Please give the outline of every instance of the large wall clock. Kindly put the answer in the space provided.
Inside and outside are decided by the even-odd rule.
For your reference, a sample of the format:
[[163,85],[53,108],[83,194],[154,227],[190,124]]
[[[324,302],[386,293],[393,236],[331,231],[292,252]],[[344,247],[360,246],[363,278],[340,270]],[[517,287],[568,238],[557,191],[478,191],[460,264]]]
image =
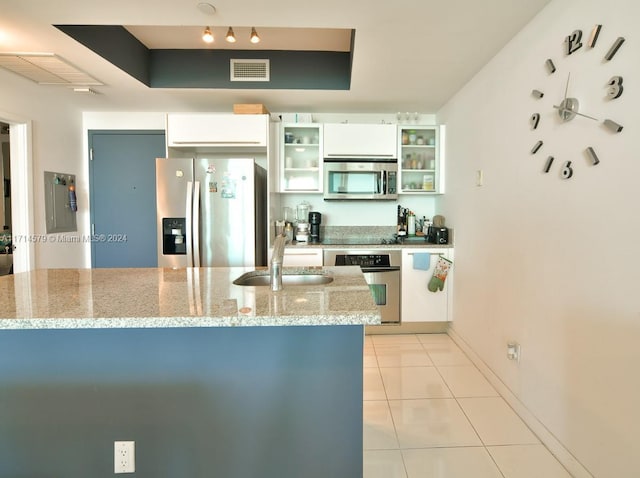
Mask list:
[[[596,118],[591,112],[582,110],[580,100],[572,95],[572,79],[570,71],[564,71],[554,63],[553,58],[549,58],[543,63],[547,74],[564,83],[564,95],[553,100],[553,115],[544,115],[544,118],[552,118],[561,124],[573,121],[585,121],[610,134],[617,134],[623,130],[623,126],[611,118]],[[624,37],[619,37],[604,51],[602,56],[594,54],[602,27],[599,23],[593,27],[587,42],[583,44],[583,30],[576,30],[565,37],[563,59],[577,53],[592,54],[594,62],[606,63],[614,59],[625,41]],[[601,79],[602,91],[592,91],[591,94],[606,98],[607,102],[622,98],[624,91],[623,76],[615,76]],[[570,179],[573,175],[574,167],[570,158],[564,158],[559,161],[560,165],[556,166],[554,156],[546,154],[543,171],[547,173],[559,167],[560,175],[563,179]],[[598,165],[600,161],[598,155],[593,146],[589,144],[589,136],[585,134],[585,143],[581,147],[588,160],[588,164],[593,166]],[[544,109],[532,113],[529,119],[531,129],[538,134]],[[541,155],[544,143],[543,139],[537,139],[530,151],[530,155]],[[540,100],[545,96],[545,92],[535,88],[531,93],[534,99]]]

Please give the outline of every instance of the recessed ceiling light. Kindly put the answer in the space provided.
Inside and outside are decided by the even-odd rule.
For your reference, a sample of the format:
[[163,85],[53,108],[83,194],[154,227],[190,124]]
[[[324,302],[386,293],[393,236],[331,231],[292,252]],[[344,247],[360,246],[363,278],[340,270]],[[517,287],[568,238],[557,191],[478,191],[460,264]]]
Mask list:
[[216,13],[216,8],[212,5],[208,3],[204,2],[201,2],[197,4],[197,8],[203,13],[210,15],[212,15]]

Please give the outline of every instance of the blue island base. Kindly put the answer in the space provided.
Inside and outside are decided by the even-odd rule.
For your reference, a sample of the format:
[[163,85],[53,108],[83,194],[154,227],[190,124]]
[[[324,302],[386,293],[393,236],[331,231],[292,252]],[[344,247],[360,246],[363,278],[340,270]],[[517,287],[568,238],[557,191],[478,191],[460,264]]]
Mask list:
[[129,440],[136,441],[136,476],[160,478],[298,478],[362,478],[362,378],[363,326],[307,326],[303,327],[266,327],[143,329],[19,330],[0,330],[0,476],[54,476],[76,478],[113,476],[113,441]]

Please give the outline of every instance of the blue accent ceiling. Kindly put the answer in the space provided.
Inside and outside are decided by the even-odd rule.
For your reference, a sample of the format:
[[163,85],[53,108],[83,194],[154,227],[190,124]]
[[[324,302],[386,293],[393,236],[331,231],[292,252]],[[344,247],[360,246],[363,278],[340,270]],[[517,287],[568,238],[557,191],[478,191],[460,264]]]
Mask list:
[[149,72],[150,68],[150,50],[122,26],[63,25],[53,25],[57,28],[141,82],[149,86],[150,80]]
[[[59,29],[119,68],[151,88],[205,88],[228,89],[298,89],[321,90],[350,90],[354,31],[352,31],[351,52],[315,51],[181,49],[149,49],[122,26],[70,25],[54,25]],[[270,82],[250,81],[230,82],[230,61],[232,59],[270,59]]]

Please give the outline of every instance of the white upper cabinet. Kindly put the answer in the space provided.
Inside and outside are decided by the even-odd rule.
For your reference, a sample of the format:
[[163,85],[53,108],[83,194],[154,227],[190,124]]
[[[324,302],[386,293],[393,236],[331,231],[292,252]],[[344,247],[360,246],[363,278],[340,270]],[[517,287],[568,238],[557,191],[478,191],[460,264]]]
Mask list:
[[324,157],[329,158],[397,158],[397,126],[393,124],[354,124],[342,123],[336,124],[324,123]]
[[226,146],[241,147],[266,147],[269,127],[269,115],[250,115],[195,113],[169,113],[167,117],[167,145],[174,148],[185,147],[222,147]]
[[399,127],[398,141],[399,139],[398,168],[400,172],[398,191],[403,194],[423,194],[444,193],[444,188],[442,170],[443,161],[441,143],[442,126],[403,125]]
[[323,128],[321,124],[313,123],[291,123],[282,125],[280,176],[280,192],[322,192],[323,185],[322,180],[322,138]]

